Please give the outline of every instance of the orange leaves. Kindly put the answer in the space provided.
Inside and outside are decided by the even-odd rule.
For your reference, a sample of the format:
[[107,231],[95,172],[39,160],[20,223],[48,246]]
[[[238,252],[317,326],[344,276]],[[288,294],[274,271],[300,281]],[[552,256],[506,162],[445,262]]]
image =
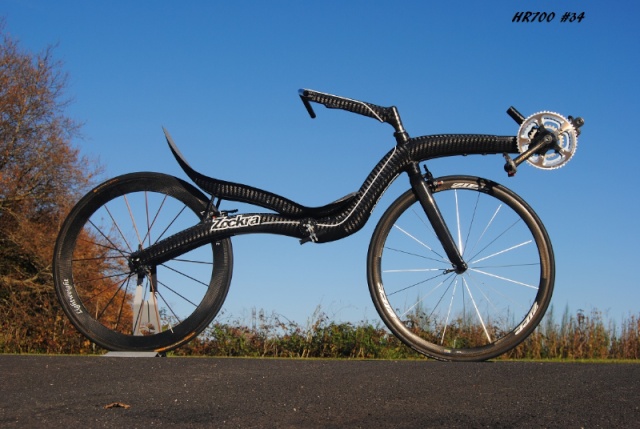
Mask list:
[[67,116],[65,111],[69,101],[65,99],[66,77],[60,62],[53,60],[53,49],[49,47],[37,54],[22,51],[17,42],[6,35],[0,19],[0,320],[3,334],[0,338],[0,351],[37,352],[64,352],[72,343],[75,350],[85,350],[78,342],[77,335],[66,319],[60,319],[60,309],[55,300],[51,271],[53,248],[61,220],[81,192],[85,190],[96,172],[95,164],[86,162],[71,144],[71,139],[78,135],[80,124]]

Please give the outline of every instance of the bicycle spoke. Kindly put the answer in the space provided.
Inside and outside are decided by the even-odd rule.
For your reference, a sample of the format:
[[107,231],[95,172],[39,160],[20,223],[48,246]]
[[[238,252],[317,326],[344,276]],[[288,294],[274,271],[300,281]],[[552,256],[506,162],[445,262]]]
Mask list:
[[[128,252],[122,250],[107,237],[99,231],[101,235],[107,239],[109,245],[106,245],[105,243],[93,240],[88,240],[81,237],[78,241],[86,244],[90,246],[98,247],[104,249],[108,251],[113,251],[120,254],[119,256],[115,256],[107,257],[105,258],[126,258]],[[89,260],[95,259],[99,259],[102,257],[95,257],[93,258],[84,258],[78,259],[74,258],[74,261]]]
[[[183,322],[180,318],[169,304],[162,293],[158,292],[157,294],[160,298],[166,307],[176,320],[178,324]],[[165,322],[167,323],[168,329],[172,332],[173,332],[173,328],[170,322],[169,321]]]
[[391,251],[405,254],[409,255],[428,260],[439,262],[445,262],[441,260],[428,257],[419,254],[406,251],[395,248],[389,247],[385,247],[386,250],[391,250]]
[[173,261],[178,262],[184,262],[194,264],[198,264],[211,266],[214,264],[211,262],[203,261],[188,259],[175,258]]
[[453,307],[454,299],[456,294],[457,284],[457,280],[454,284],[454,288],[452,292],[451,297],[448,308],[446,318],[444,324],[443,330],[440,343],[441,345],[444,344],[445,337],[448,326],[451,313]]
[[401,318],[405,318],[407,314],[408,314],[417,307],[427,298],[432,294],[438,290],[445,282],[445,280],[444,280],[432,288],[429,292],[422,296],[422,298],[417,299],[415,303],[409,307],[402,313],[400,315]]
[[137,223],[133,214],[127,195],[123,195],[123,198],[127,208],[128,209],[131,222],[133,228],[134,228],[138,241],[139,246],[142,247],[144,243],[143,242],[141,238],[140,234],[138,230]]
[[422,246],[430,251],[435,254],[443,260],[445,260],[442,256],[425,243],[421,241],[403,229],[399,226],[395,224],[393,226],[399,230],[408,237],[410,238]]
[[[478,212],[478,210],[480,199],[480,193],[477,193],[473,210],[471,216],[468,229],[467,231],[467,235],[465,239],[464,244],[465,251],[468,249],[469,244],[469,240],[471,236],[471,233],[474,229],[474,224],[476,220],[476,216]],[[465,252],[463,252],[461,250],[463,257]]]
[[[479,236],[476,242],[470,252],[473,252],[478,244],[480,243],[491,226],[498,215],[502,207],[502,203],[496,207],[496,209],[493,213],[487,224],[484,228],[482,232]],[[472,259],[476,256],[473,256],[468,259]],[[482,250],[478,252],[479,254]]]
[[537,286],[518,281],[494,274],[484,271],[473,268],[472,267],[471,271],[479,273],[488,276],[502,280],[529,288],[537,290],[538,288]]
[[458,245],[458,249],[460,254],[464,254],[464,251],[462,243],[461,229],[460,218],[460,209],[458,199],[458,191],[454,189],[455,205],[456,221],[457,229]]
[[162,266],[173,272],[174,272],[186,278],[206,287],[208,287],[208,284],[194,277],[187,274],[182,271],[177,270],[165,264],[162,265]]
[[490,336],[485,323],[475,300],[467,283],[465,278],[463,277],[462,281],[467,291],[474,307],[477,317],[481,324],[486,336],[489,343],[492,342],[491,336]]
[[[186,297],[167,285],[162,282],[159,282],[163,287],[193,306],[194,308],[198,306],[199,305],[195,303]],[[167,302],[167,307],[171,308],[170,307],[170,306]]]
[[[96,317],[98,320],[102,318],[105,312],[117,295],[122,289],[125,283],[128,283],[128,278],[120,284],[120,286],[109,300],[102,310]],[[99,294],[91,298],[89,301],[98,296]]]
[[[143,244],[147,239],[149,240],[148,245],[151,245],[151,231],[163,207],[168,196],[164,195],[163,199],[155,213],[154,219],[150,221],[149,216],[149,211],[148,194],[149,193],[145,192],[145,203],[147,218],[147,232],[143,238]],[[167,229],[171,226],[169,225]]]
[[186,209],[186,205],[185,207],[183,207],[168,224],[164,230],[159,235],[156,239],[154,243],[156,243],[161,240],[164,236],[171,228]]
[[132,173],[115,178],[98,186],[80,200],[69,216],[62,229],[67,235],[62,235],[54,257],[56,290],[65,311],[75,326],[97,344],[109,350],[170,350],[183,344],[206,328],[221,308],[229,287],[232,267],[231,244],[229,239],[223,239],[211,244],[206,244],[158,266],[137,266],[130,258],[131,254],[158,241],[192,227],[200,222],[207,197],[195,187],[179,179],[159,173]]
[[[105,204],[104,207],[105,210],[108,214],[111,219],[113,228],[115,227],[126,245],[126,246],[131,254],[134,250],[127,239],[125,235],[120,227],[119,222],[117,222],[114,216],[110,210],[107,204]],[[95,227],[109,242],[113,243],[110,238],[106,235],[95,225],[91,219],[89,219],[89,223]],[[118,247],[115,243],[114,246]]]
[[[476,278],[472,272],[467,272],[467,281],[469,282],[473,281],[476,289],[478,289],[485,299],[495,310],[496,306],[491,298],[489,298],[483,291],[483,287],[491,291],[496,298],[493,299],[508,302],[510,307],[514,308],[518,308],[522,310],[524,314],[531,304],[530,302],[520,302],[510,296],[513,294],[508,294],[493,286],[493,283],[484,282]],[[508,291],[512,291],[510,288]]]
[[128,294],[124,293],[123,294],[118,314],[115,325],[114,329],[118,329],[120,322],[122,316],[125,308],[125,304],[127,300],[127,295]]
[[484,269],[491,268],[495,269],[500,268],[508,268],[529,267],[540,266],[540,262],[534,262],[526,263],[521,263],[499,264],[486,265],[476,266],[473,268],[480,269]]
[[372,239],[368,262],[370,269],[370,290],[380,314],[389,328],[415,349],[428,355],[447,360],[481,360],[498,355],[522,340],[522,336],[508,335],[518,330],[524,319],[536,317],[527,324],[526,330],[533,329],[539,322],[542,313],[532,312],[533,306],[538,306],[551,295],[543,295],[549,287],[549,263],[552,259],[544,234],[527,206],[503,188],[478,187],[481,179],[453,176],[439,182],[433,194],[445,224],[449,226],[451,235],[467,266],[463,272],[452,271],[449,261],[437,259],[443,250],[414,193],[410,191],[398,198],[382,217]]
[[[106,246],[99,243],[95,243],[105,248],[113,250],[119,253],[123,256],[126,256],[126,252],[127,253],[131,254],[132,250],[126,239],[115,221],[113,225],[119,232],[122,238],[125,242],[129,251],[127,252],[122,251],[118,245],[106,234],[102,230],[102,229],[95,225],[91,219],[89,219],[88,224],[90,224],[99,234],[103,236],[112,247]],[[83,241],[87,242],[86,240]]]
[[93,257],[75,258],[71,261],[75,263],[90,262],[97,261],[118,260],[123,260],[123,256],[95,256]]
[[125,277],[129,278],[131,274],[126,272],[119,272],[121,273],[116,273],[109,275],[94,278],[84,279],[80,279],[75,281],[76,286],[77,285],[83,285],[89,283],[93,283],[114,278],[121,277],[125,276]]
[[503,236],[516,225],[521,222],[521,219],[517,219],[517,220],[507,227],[499,234],[492,240],[473,256],[468,259],[474,259],[484,251],[490,246]]
[[471,263],[475,264],[477,263],[494,257],[511,251],[525,245],[530,244],[534,241],[530,240],[529,240],[513,246],[494,253],[488,256],[472,261]]
[[418,282],[402,288],[393,292],[389,293],[388,292],[388,296],[392,296],[399,293],[406,291],[422,284],[424,284],[443,275],[444,274],[439,274],[439,275],[422,280]]

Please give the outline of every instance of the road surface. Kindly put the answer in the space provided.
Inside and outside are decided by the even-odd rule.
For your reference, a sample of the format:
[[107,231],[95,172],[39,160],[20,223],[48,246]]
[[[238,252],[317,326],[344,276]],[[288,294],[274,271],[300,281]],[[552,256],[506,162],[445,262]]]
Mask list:
[[0,355],[0,427],[94,428],[201,427],[226,428],[530,428],[540,427],[555,428],[640,428],[640,364],[608,364],[504,362],[454,364],[428,361],[380,361],[130,357],[101,357]]

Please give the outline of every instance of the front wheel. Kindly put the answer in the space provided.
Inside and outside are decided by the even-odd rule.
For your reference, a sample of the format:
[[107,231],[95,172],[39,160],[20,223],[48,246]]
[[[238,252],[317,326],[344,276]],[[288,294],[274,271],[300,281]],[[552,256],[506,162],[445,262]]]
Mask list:
[[110,350],[143,351],[166,351],[184,344],[206,328],[222,306],[230,284],[232,269],[232,247],[229,239],[224,239],[191,251],[157,266],[145,267],[133,270],[129,263],[129,255],[175,233],[199,223],[206,209],[207,198],[193,186],[179,179],[159,173],[134,173],[115,178],[97,187],[78,202],[63,224],[55,247],[53,264],[55,289],[59,300],[68,317],[80,332],[99,345]]
[[439,360],[460,361],[481,361],[498,356],[517,346],[533,331],[543,317],[551,299],[555,273],[553,250],[544,226],[532,209],[517,194],[498,184],[478,177],[450,176],[434,180],[434,198],[468,267],[461,275],[454,270],[413,192],[409,190],[395,201],[384,213],[373,234],[368,252],[367,267],[369,287],[376,309],[390,330],[407,345],[421,353]]

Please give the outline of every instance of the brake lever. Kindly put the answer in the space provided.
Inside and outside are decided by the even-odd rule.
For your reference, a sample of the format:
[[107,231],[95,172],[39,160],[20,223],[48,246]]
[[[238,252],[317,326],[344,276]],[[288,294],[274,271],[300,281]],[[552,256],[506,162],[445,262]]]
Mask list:
[[314,111],[308,98],[304,95],[304,91],[302,90],[301,89],[299,95],[307,111],[312,119],[316,119],[316,115]]

